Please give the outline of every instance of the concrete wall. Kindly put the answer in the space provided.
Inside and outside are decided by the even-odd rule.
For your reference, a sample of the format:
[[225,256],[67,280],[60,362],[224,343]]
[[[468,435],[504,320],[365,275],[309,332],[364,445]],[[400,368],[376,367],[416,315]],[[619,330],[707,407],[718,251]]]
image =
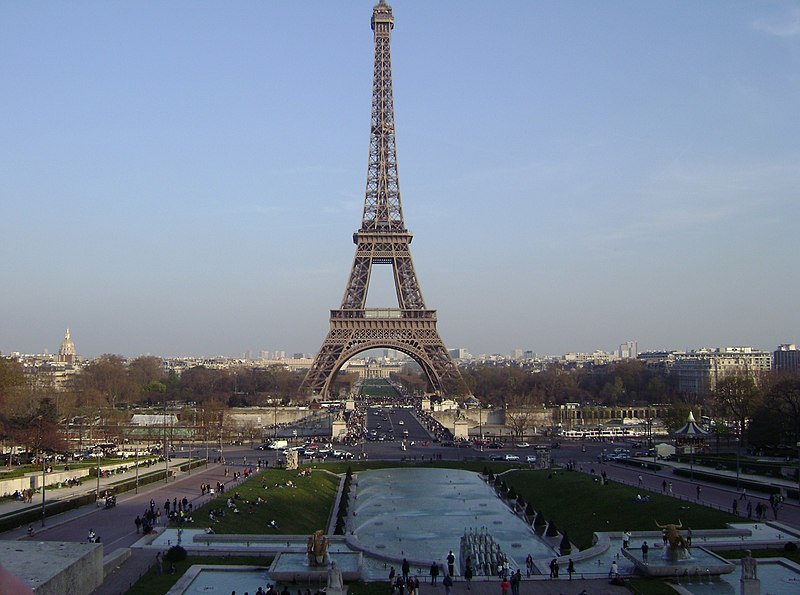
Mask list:
[[89,595],[103,582],[103,545],[99,544],[64,542],[0,541],[0,556],[6,569],[22,579],[32,587],[36,595]]

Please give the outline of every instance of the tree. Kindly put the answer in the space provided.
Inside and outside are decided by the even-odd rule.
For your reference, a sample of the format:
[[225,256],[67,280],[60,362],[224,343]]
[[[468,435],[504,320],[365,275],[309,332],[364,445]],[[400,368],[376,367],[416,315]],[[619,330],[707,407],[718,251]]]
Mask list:
[[753,412],[748,431],[748,437],[753,443],[777,445],[781,443],[795,445],[800,441],[800,379],[796,376],[791,375],[779,377],[772,382],[764,397],[763,404]]
[[726,376],[718,381],[712,393],[713,400],[720,405],[728,416],[735,422],[740,440],[744,438],[747,421],[760,404],[762,396],[760,390],[756,385],[752,376],[745,371],[741,371]]

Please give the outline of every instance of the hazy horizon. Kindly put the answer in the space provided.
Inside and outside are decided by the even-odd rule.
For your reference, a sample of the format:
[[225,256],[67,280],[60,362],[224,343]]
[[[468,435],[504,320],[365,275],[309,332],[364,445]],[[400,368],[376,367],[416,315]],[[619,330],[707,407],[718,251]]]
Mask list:
[[[411,251],[427,306],[438,311],[438,329],[448,349],[465,347],[472,353],[510,353],[515,347],[549,355],[614,348],[628,340],[638,341],[640,351],[749,345],[771,351],[782,343],[799,343],[797,224],[800,220],[800,2],[556,2],[453,0],[395,0],[392,58],[400,186],[406,225],[415,235]],[[185,0],[167,3],[44,2],[0,3],[0,71],[4,76],[5,117],[0,125],[0,240],[4,289],[0,296],[0,354],[55,352],[68,326],[80,355],[238,356],[263,350],[316,353],[328,331],[329,310],[339,308],[354,254],[352,233],[360,227],[367,167],[373,52],[370,19],[374,2],[218,2]],[[396,306],[388,273],[376,267],[368,305]]]

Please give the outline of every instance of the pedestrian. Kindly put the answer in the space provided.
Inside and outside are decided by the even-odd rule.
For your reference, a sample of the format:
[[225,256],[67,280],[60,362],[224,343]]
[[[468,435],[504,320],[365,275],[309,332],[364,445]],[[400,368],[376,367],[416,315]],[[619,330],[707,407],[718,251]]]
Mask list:
[[413,579],[413,595],[419,595],[419,590],[420,584],[419,579],[416,575]]
[[161,557],[161,553],[159,550],[156,555],[156,570],[158,575],[161,575],[163,572],[163,565]]
[[692,536],[693,536],[691,528],[687,528],[687,543],[690,548],[692,545]]
[[136,533],[139,534],[141,529],[142,521],[141,516],[137,515],[134,522],[136,527]]
[[746,501],[746,488],[744,487],[742,487],[740,493],[739,499],[741,500],[745,499]]
[[737,516],[738,516],[738,500],[735,498],[734,497],[732,504],[732,513]]
[[509,580],[512,595],[519,595],[519,587],[521,579],[521,574],[519,570],[516,572],[511,574],[510,581]]
[[642,555],[642,559],[645,563],[648,562],[648,555],[649,547],[647,543],[647,541],[644,541],[641,547]]
[[445,595],[451,595],[452,591],[453,582],[451,577],[448,575],[446,575],[443,580],[443,584],[445,588]]
[[468,590],[471,590],[471,580],[473,576],[473,571],[471,565],[467,565],[467,566],[464,572],[464,576]]
[[396,572],[395,571],[394,566],[390,567],[389,576],[389,583],[392,584],[393,584]]
[[508,595],[510,586],[510,582],[507,578],[503,578],[501,582],[501,595]]
[[452,551],[453,550],[450,550],[446,558],[448,567],[448,572],[450,576],[455,576],[454,569],[455,557]]
[[696,486],[696,499],[699,500],[700,498],[701,492],[701,488],[698,484],[698,486]]
[[673,484],[674,483],[670,482],[668,484],[668,493],[671,497],[673,494]]
[[404,582],[407,582],[410,571],[410,564],[406,558],[403,558],[401,568],[403,578]]
[[746,504],[747,516],[748,519],[752,519],[753,509],[753,507],[752,502],[748,500]]
[[622,545],[623,549],[628,549],[629,547],[629,543],[631,538],[631,534],[628,530],[624,530],[622,534]]
[[643,486],[643,478],[641,474],[639,474],[638,477],[638,486],[641,487]]
[[666,493],[667,489],[667,484],[666,480],[663,480],[662,483],[662,493]]
[[431,584],[436,585],[439,572],[439,568],[438,563],[434,561],[431,565],[430,570]]
[[618,566],[616,560],[615,560],[613,561],[612,561],[608,577],[613,579],[617,577],[619,573],[618,572]]
[[529,578],[532,574],[533,566],[533,559],[531,554],[529,553],[526,559],[526,573]]
[[557,559],[553,558],[550,563],[549,565],[550,571],[550,578],[556,578],[556,573]]
[[574,562],[572,558],[569,558],[567,571],[569,576],[569,581],[572,581],[572,576],[575,571]]

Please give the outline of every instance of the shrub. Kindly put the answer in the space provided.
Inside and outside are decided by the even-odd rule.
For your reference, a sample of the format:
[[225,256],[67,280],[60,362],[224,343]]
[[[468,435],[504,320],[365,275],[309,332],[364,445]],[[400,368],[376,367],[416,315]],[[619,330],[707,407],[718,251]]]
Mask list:
[[548,525],[547,529],[546,534],[549,537],[554,537],[558,535],[558,531],[556,527],[554,522],[551,521]]
[[784,550],[787,552],[796,552],[798,549],[798,545],[793,542],[787,542],[784,546]]
[[541,512],[537,512],[533,524],[534,527],[542,527],[546,524],[546,520]]
[[560,553],[563,557],[563,555],[567,555],[571,553],[571,545],[567,533],[565,532],[559,546]]
[[535,511],[530,503],[528,503],[525,509],[525,515],[529,517],[533,517],[536,513],[536,511]]
[[178,562],[183,561],[187,556],[187,552],[182,546],[176,545],[169,548],[169,549],[164,556],[163,559],[168,562]]

